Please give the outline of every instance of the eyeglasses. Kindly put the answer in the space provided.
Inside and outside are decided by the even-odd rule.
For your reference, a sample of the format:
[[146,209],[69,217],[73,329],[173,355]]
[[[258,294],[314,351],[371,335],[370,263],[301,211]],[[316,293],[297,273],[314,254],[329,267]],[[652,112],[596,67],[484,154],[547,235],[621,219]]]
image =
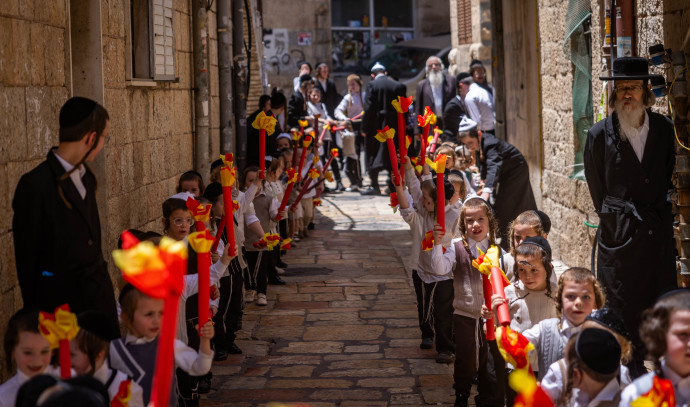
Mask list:
[[427,65],[427,68],[440,67],[441,67],[441,64],[439,63],[432,62]]
[[614,89],[622,94],[628,93],[626,92],[635,93],[639,92],[643,89],[643,85],[633,85],[631,86],[618,86]]
[[190,226],[194,224],[194,220],[191,218],[184,219],[182,218],[176,218],[172,220],[172,223],[176,226],[181,227],[186,224],[188,226]]

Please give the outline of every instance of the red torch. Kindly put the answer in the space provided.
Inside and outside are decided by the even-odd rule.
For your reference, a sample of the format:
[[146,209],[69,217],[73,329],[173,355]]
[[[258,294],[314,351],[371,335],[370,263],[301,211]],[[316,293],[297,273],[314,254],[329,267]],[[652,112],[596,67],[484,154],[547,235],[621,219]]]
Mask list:
[[395,129],[390,129],[387,125],[383,130],[377,130],[377,133],[375,137],[378,141],[383,142],[387,144],[392,169],[394,177],[394,181],[396,185],[400,185],[401,180],[398,165],[395,148],[393,141],[395,134]]

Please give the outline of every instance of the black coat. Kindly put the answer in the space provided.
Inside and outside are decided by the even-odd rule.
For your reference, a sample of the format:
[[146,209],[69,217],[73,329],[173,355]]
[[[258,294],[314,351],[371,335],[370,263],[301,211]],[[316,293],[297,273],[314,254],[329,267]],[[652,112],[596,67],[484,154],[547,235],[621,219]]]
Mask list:
[[[258,109],[247,118],[247,123],[246,127],[247,131],[247,151],[246,166],[259,166],[260,159],[259,154],[259,130],[254,128],[252,124],[262,109]],[[266,140],[265,153],[268,155],[274,151],[274,145],[277,135],[283,132],[279,122],[276,122],[275,130],[272,135],[266,135]],[[265,115],[273,115],[272,111],[268,111]]]
[[463,115],[467,115],[466,109],[464,103],[460,97],[456,95],[445,106],[443,115],[444,119],[443,122],[443,132],[441,136],[443,141],[451,141],[457,143],[459,142],[457,138],[459,124]]
[[[493,188],[494,202],[493,209],[498,222],[499,232],[502,237],[506,237],[508,232],[508,225],[521,213],[528,210],[536,210],[537,208],[530,181],[528,165],[523,156],[517,148],[489,133],[483,133],[481,141],[481,156],[477,157],[481,177],[485,182],[485,188]],[[502,244],[510,244],[506,239]],[[482,191],[477,191],[479,195]]]
[[314,86],[322,91],[322,95],[321,102],[325,104],[328,112],[329,116],[335,117],[335,110],[342,99],[342,96],[338,92],[336,88],[335,84],[333,80],[327,77],[326,84],[327,89],[324,90],[322,85],[319,81],[318,78],[314,77]]
[[[60,182],[59,177],[66,172],[53,152],[49,152],[46,160],[21,178],[17,186],[12,204],[14,210],[13,229],[17,274],[25,306],[51,312],[58,306],[68,303],[72,312],[78,313],[88,310],[98,310],[110,316],[114,324],[117,317],[113,287],[102,252],[100,223],[95,195],[96,179],[89,170],[82,179],[86,190],[86,196],[83,200],[70,177]],[[68,207],[58,191],[58,184],[62,187],[64,198],[72,207]]]
[[641,163],[637,157],[630,143],[621,139],[619,135],[617,115],[613,114],[593,126],[588,133],[584,153],[584,163],[587,182],[594,206],[599,216],[599,228],[597,276],[606,289],[608,305],[622,313],[628,331],[637,337],[637,327],[642,310],[651,306],[658,295],[667,288],[676,286],[675,259],[671,207],[667,197],[675,162],[674,135],[671,121],[665,116],[648,111],[649,119],[649,131]]
[[375,139],[377,129],[380,130],[387,126],[396,130],[394,142],[397,150],[397,112],[390,102],[397,99],[397,96],[406,96],[406,86],[384,75],[382,75],[367,84],[366,96],[364,103],[364,114],[362,124],[362,130],[366,135],[366,150],[367,164],[369,169],[391,169],[390,158],[386,147],[380,148],[382,143]]
[[304,120],[308,115],[306,101],[304,97],[300,91],[298,91],[293,93],[288,102],[287,115],[287,123],[291,128],[295,127],[299,127],[298,120]]
[[[423,115],[425,110],[425,106],[429,106],[433,111],[434,105],[433,91],[428,79],[423,79],[418,84],[416,94],[415,105],[416,115]],[[447,105],[456,95],[457,83],[455,78],[447,74],[443,74],[442,91],[442,112],[441,110],[442,117],[438,117],[437,126],[442,129],[444,128],[443,123],[445,119],[445,109]],[[415,130],[417,134],[421,134],[422,128],[416,125]]]

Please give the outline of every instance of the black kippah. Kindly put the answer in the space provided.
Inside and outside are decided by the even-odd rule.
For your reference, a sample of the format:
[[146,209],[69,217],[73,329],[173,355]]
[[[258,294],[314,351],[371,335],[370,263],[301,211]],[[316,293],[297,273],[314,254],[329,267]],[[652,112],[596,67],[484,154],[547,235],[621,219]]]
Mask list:
[[206,187],[203,195],[207,200],[213,204],[215,204],[217,199],[222,193],[222,185],[217,182],[213,182]]
[[452,183],[446,178],[444,178],[444,188],[445,200],[450,200],[453,195],[454,195],[455,191],[455,189]]
[[59,124],[61,128],[66,128],[78,125],[91,114],[92,114],[98,104],[91,99],[80,97],[72,97],[61,107],[59,118]]
[[595,310],[586,317],[586,320],[593,321],[608,328],[617,333],[625,337],[629,337],[622,318],[615,310],[605,307],[597,310]]
[[576,354],[583,363],[594,372],[606,375],[615,373],[618,369],[620,365],[621,348],[615,337],[609,332],[605,330],[593,328],[589,328],[581,331],[576,339],[575,348]]
[[210,169],[212,172],[215,168],[220,167],[224,164],[223,163],[222,159],[217,159],[211,163]]
[[520,244],[520,246],[524,244],[530,244],[535,245],[541,247],[550,257],[552,254],[552,250],[547,240],[541,236],[532,236],[534,237],[529,237],[524,239]]
[[114,327],[115,325],[105,313],[95,310],[91,310],[80,313],[77,318],[79,327],[93,334],[103,340],[107,342],[120,338],[120,332],[116,331]]
[[551,226],[551,221],[548,215],[545,213],[539,210],[533,210],[533,212],[537,215],[541,222],[544,233],[548,234],[550,232]]

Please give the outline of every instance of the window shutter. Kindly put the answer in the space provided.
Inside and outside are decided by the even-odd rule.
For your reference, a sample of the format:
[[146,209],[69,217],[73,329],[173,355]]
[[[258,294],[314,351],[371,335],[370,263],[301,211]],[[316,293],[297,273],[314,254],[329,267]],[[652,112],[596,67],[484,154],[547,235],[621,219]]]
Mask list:
[[153,69],[152,75],[154,80],[175,80],[174,51],[173,16],[173,0],[152,0],[152,14],[153,30],[152,53],[153,57],[152,65]]

